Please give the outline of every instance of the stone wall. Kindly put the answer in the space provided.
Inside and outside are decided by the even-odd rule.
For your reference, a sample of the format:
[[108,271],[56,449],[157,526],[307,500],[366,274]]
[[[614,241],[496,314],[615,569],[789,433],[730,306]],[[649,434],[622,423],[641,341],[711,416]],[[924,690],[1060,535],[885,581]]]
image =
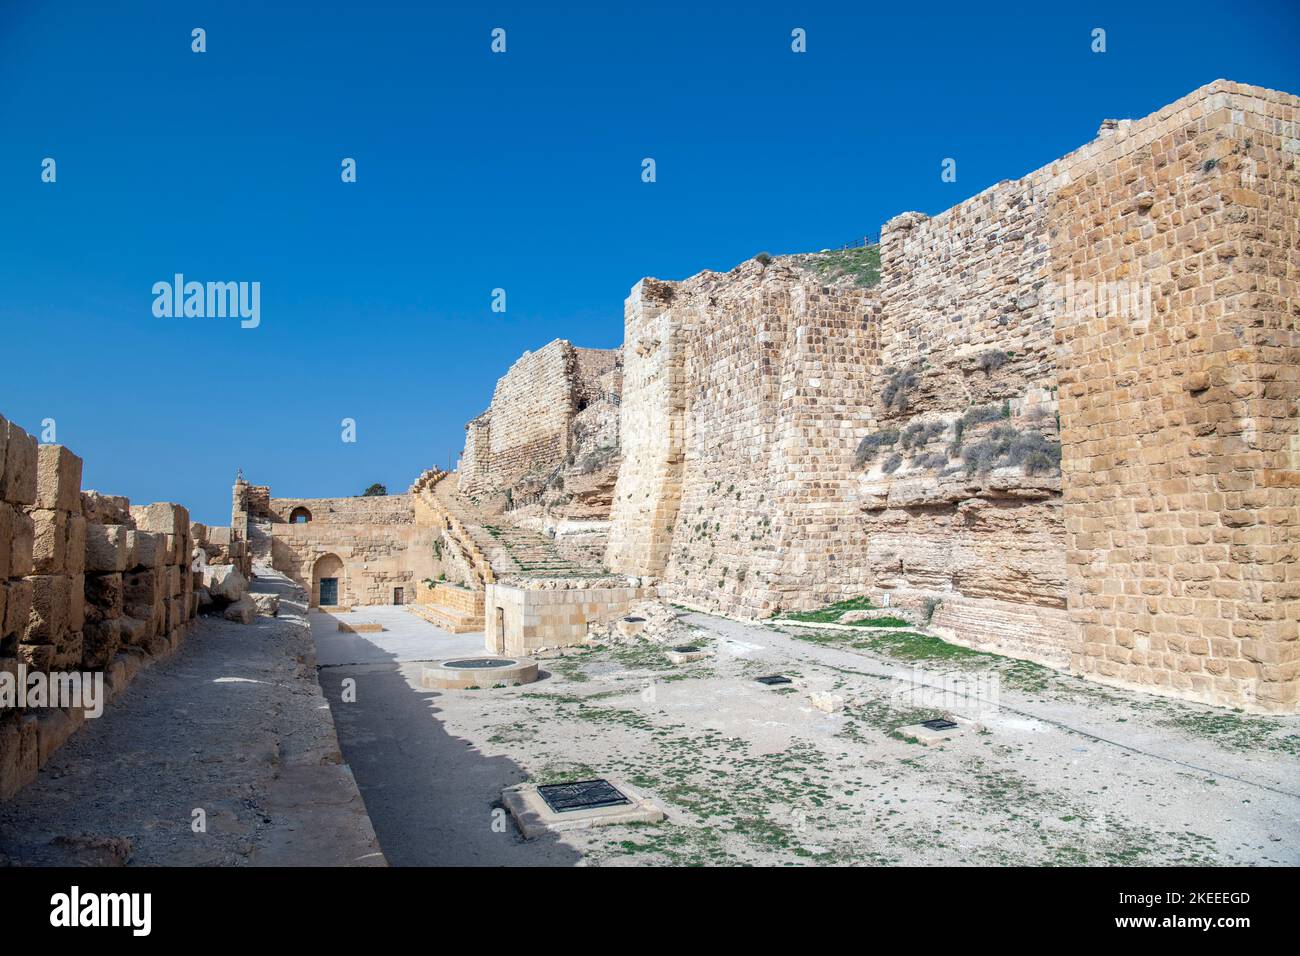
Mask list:
[[621,454],[606,561],[611,570],[661,576],[661,593],[679,602],[750,618],[860,593],[933,611],[933,629],[955,641],[1074,669],[1090,677],[1255,709],[1295,710],[1300,659],[1295,576],[1298,472],[1296,330],[1298,101],[1294,97],[1220,81],[1140,121],[1106,121],[1094,142],[1021,180],[1003,182],[935,217],[904,212],[881,230],[881,284],[867,291],[810,277],[795,257],[747,263],[726,274],[704,273],[680,284],[643,279],[626,302]]
[[[545,472],[564,461],[568,453],[568,429],[574,410],[574,385],[578,363],[572,344],[558,339],[534,352],[525,352],[496,384],[489,411],[475,420],[466,441],[475,441],[473,449],[468,446],[458,469],[461,493],[470,496],[489,494],[510,487],[517,479],[531,472]],[[487,437],[486,468],[481,443]]]
[[605,624],[628,613],[633,603],[647,596],[647,589],[631,586],[622,580],[578,579],[535,581],[509,584],[495,583],[487,586],[483,613],[485,617],[485,648],[488,653],[517,656],[529,655],[542,649],[578,645],[587,639],[589,624]]
[[[197,609],[193,579],[188,512],[178,504],[160,503],[132,508],[126,498],[81,491],[82,460],[62,445],[42,445],[20,428],[0,417],[0,669],[12,692],[18,685],[76,674],[101,675],[109,700],[118,696],[143,665],[176,649]],[[88,716],[78,706],[43,706],[20,708],[7,701],[0,704],[0,799],[6,799],[32,780],[48,758]]]
[[1151,302],[1147,312],[1078,307],[1064,310],[1058,325],[1070,619],[1078,638],[1072,667],[1086,676],[1219,703],[1295,711],[1300,670],[1298,556],[1300,549],[1297,322],[1300,317],[1300,99],[1220,80],[1052,165],[1058,183],[1050,209],[1053,278],[1058,286],[1140,282]]
[[[311,606],[319,606],[319,578],[339,577],[339,603],[346,606],[395,604],[399,588],[403,604],[415,601],[426,579],[435,579],[446,571],[433,544],[440,531],[416,521],[414,503],[410,494],[307,499],[268,497],[259,515],[269,536],[271,564],[309,592]],[[311,519],[301,523],[290,522],[291,515],[305,511]]]

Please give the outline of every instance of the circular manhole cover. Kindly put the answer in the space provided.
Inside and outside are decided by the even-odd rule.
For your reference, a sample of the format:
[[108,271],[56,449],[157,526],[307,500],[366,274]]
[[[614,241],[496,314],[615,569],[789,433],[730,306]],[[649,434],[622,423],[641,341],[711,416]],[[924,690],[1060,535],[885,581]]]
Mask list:
[[452,660],[446,661],[440,666],[449,669],[500,668],[514,666],[517,662],[511,659],[493,658],[476,658],[472,659]]

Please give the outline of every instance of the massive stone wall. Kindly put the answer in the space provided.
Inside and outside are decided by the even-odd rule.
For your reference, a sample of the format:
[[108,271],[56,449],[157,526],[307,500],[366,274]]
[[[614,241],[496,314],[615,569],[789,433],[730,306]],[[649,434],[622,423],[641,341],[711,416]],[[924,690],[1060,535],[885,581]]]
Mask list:
[[[577,359],[572,344],[557,339],[538,350],[523,354],[497,383],[489,410],[467,429],[467,448],[458,470],[461,492],[474,497],[507,488],[527,472],[545,472],[562,462],[568,454],[569,423],[574,412],[573,396]],[[486,436],[486,463],[482,445]]]
[[1140,121],[1106,122],[1094,143],[1022,179],[1000,184],[936,217],[903,213],[881,231],[881,285],[870,291],[817,282],[784,258],[676,283],[642,280],[626,303],[620,470],[606,561],[613,570],[660,576],[664,597],[747,617],[866,591],[890,601],[934,608],[934,629],[959,642],[1065,666],[1092,677],[1253,708],[1295,709],[1297,686],[1297,492],[1296,325],[1298,100],[1284,95],[1219,81]]
[[852,469],[853,451],[865,426],[866,389],[876,352],[875,294],[852,286],[830,288],[805,271],[788,265],[751,262],[727,274],[705,273],[679,285],[645,280],[628,300],[621,424],[624,461],[614,495],[614,527],[606,559],[612,570],[663,576],[672,593],[688,603],[751,616],[848,597],[865,591],[865,542],[853,527],[856,477]]
[[1058,286],[1094,283],[1107,290],[1136,280],[1150,293],[1150,310],[1100,310],[1081,303],[1062,312],[1058,325],[1070,619],[1078,640],[1072,666],[1084,675],[1222,703],[1294,711],[1300,674],[1300,564],[1297,323],[1300,318],[1300,99],[1220,80],[1053,165],[1057,183],[1050,210],[1053,278]]

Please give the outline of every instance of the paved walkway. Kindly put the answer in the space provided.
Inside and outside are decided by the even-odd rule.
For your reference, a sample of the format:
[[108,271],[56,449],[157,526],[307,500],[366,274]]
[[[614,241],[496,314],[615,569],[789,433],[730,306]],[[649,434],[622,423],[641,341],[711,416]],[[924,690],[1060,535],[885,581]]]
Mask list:
[[[199,618],[176,653],[141,672],[123,695],[54,754],[35,782],[0,807],[0,862],[67,865],[384,865],[350,769],[341,762],[332,720],[317,683],[314,653],[304,605],[294,601],[298,590],[279,574],[259,578],[253,589],[281,594],[281,615],[247,626],[214,618]],[[193,832],[194,810],[206,813],[206,833]]]

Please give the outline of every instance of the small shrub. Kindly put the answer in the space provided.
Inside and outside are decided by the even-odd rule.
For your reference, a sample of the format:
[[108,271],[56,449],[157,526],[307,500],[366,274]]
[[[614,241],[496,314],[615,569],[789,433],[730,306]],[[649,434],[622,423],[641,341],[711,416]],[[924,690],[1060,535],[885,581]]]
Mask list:
[[923,447],[940,434],[946,429],[946,424],[936,421],[927,423],[914,423],[906,427],[900,435],[899,446],[905,450]]
[[958,422],[958,440],[966,429],[997,420],[1002,417],[1002,411],[997,407],[992,405],[969,408]]
[[934,452],[919,456],[912,461],[912,466],[929,470],[934,470],[942,468],[947,465],[949,458],[948,454],[944,452]]
[[932,597],[926,597],[923,602],[924,608],[924,623],[928,625],[932,621],[935,611],[943,604],[940,599]]
[[1009,359],[1009,354],[999,349],[993,349],[981,353],[976,360],[976,368],[988,375],[1002,367]]
[[881,448],[885,446],[891,446],[899,439],[899,432],[895,429],[886,429],[863,438],[859,444],[855,456],[855,467],[861,468],[874,459]]
[[765,267],[773,261],[773,257],[768,252],[764,251],[755,256],[756,261],[761,265]]
[[913,372],[906,370],[900,370],[892,373],[881,393],[881,399],[886,411],[893,410],[900,412],[906,411],[909,406],[908,399],[908,391],[917,385],[917,377]]
[[1059,471],[1061,449],[1059,443],[1050,440],[1036,432],[1020,432],[1010,426],[999,426],[992,431],[986,439],[962,449],[961,456],[967,472],[983,474],[995,468],[1019,466],[1028,474],[1046,474]]

